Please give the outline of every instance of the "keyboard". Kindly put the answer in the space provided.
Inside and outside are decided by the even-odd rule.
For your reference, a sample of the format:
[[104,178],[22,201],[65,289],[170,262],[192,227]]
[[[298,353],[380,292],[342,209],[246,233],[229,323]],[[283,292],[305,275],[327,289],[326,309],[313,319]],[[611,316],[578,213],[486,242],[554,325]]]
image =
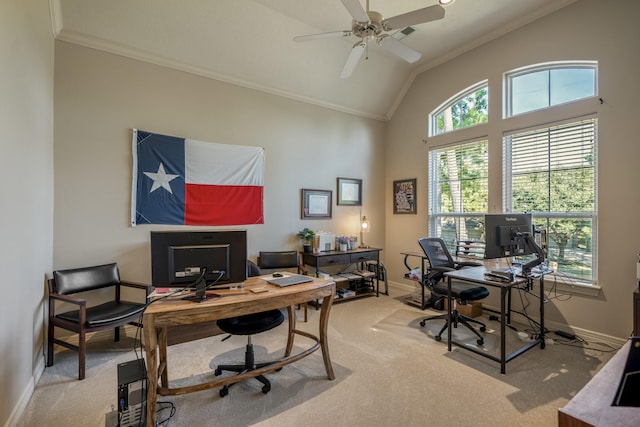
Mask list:
[[314,279],[308,276],[298,275],[293,275],[291,276],[287,276],[279,278],[269,279],[265,279],[269,283],[280,287],[284,287],[303,283],[312,282]]

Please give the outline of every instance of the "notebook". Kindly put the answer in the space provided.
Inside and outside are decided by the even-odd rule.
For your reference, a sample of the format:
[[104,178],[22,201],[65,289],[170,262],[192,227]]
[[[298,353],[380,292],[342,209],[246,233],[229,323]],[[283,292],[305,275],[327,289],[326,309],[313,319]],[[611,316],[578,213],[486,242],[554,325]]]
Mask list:
[[269,283],[277,286],[282,287],[299,284],[313,281],[313,278],[308,276],[298,275],[288,276],[279,278],[269,279],[265,280]]

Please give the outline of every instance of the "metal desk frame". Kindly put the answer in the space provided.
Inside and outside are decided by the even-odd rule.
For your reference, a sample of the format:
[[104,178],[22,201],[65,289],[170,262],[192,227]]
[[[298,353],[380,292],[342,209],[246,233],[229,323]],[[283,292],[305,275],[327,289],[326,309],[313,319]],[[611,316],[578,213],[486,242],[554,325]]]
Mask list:
[[[452,344],[453,344],[500,363],[500,370],[501,374],[505,374],[506,370],[506,363],[539,344],[541,349],[545,349],[544,306],[544,275],[538,278],[540,290],[539,299],[540,329],[537,338],[527,343],[508,355],[506,353],[506,342],[505,337],[506,329],[506,325],[511,322],[511,290],[516,286],[531,284],[532,278],[517,278],[511,282],[507,283],[485,279],[484,274],[489,271],[485,266],[472,267],[445,273],[447,279],[448,297],[451,302],[452,297],[451,288],[452,280],[459,280],[500,289],[500,358],[480,351],[475,348],[453,341],[452,332],[452,328],[448,327],[448,351],[452,351]],[[448,304],[448,315],[450,319],[453,312],[451,308],[452,304]]]

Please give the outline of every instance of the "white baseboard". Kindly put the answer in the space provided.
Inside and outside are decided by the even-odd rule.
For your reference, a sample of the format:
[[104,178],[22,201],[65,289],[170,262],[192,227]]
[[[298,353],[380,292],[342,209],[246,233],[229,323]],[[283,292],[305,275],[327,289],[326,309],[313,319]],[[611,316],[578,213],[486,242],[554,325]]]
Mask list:
[[43,373],[45,368],[45,360],[44,355],[40,354],[34,368],[34,372],[31,378],[27,384],[20,398],[14,407],[4,426],[7,427],[13,427],[17,426],[20,419],[35,390],[35,385],[37,384]]
[[[608,335],[593,331],[569,325],[562,323],[545,320],[545,328],[554,331],[559,330],[572,333],[590,343],[602,343],[613,347],[617,349],[621,347],[628,339]],[[400,282],[389,281],[389,285],[391,285],[412,291],[415,289],[415,285],[408,284]],[[488,306],[490,308],[499,312],[499,308]],[[532,319],[538,321],[539,319],[531,315]],[[553,334],[550,334],[549,338],[554,338]]]

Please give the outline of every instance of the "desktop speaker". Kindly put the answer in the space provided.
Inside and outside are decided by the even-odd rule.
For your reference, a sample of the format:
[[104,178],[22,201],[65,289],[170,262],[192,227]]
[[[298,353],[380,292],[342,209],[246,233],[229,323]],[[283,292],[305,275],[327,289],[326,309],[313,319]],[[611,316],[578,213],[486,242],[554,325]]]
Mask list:
[[146,368],[144,359],[138,359],[117,365],[118,387],[118,427],[141,427],[145,425],[146,421],[147,385],[147,381]]

